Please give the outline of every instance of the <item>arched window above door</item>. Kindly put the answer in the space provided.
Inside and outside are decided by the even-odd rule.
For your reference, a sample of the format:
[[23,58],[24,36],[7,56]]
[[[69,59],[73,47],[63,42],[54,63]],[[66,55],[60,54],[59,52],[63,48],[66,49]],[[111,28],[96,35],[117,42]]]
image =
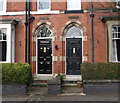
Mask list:
[[66,37],[73,37],[78,36],[82,36],[82,32],[81,32],[80,28],[76,27],[77,26],[73,26],[69,28],[66,33]]
[[52,33],[50,29],[45,26],[41,27],[37,32],[37,36],[38,38],[41,37],[52,37]]

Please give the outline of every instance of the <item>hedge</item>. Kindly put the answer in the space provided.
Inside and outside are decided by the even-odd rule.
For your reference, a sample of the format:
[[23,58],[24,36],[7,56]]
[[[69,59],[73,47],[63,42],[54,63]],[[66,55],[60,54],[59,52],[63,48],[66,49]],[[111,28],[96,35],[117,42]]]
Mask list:
[[20,84],[18,83],[23,84],[27,84],[28,85],[32,80],[31,66],[29,64],[25,63],[2,63],[2,83],[16,83]]
[[82,80],[119,80],[120,78],[120,71],[119,73],[120,69],[120,64],[116,63],[83,63],[82,62],[81,67]]

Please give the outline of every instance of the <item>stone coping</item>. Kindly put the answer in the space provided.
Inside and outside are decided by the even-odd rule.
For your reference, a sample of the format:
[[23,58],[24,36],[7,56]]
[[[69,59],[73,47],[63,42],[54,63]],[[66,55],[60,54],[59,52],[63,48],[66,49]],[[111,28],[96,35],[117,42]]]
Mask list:
[[83,83],[86,82],[90,83],[88,82],[93,83],[101,83],[99,82],[103,83],[105,82],[108,83],[112,83],[110,82],[115,83],[120,83],[120,80],[83,80]]

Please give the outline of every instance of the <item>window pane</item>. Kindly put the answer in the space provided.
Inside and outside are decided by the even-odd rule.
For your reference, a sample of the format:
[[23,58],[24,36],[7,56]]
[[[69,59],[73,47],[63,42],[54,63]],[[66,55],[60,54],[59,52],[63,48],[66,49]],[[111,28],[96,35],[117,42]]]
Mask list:
[[118,38],[120,38],[120,33],[118,33]]
[[52,37],[52,33],[49,28],[45,27],[42,27],[39,31],[38,29],[37,36],[38,37]]
[[7,42],[5,41],[0,41],[0,61],[6,61],[7,48]]
[[1,29],[0,30],[0,40],[6,40],[6,35],[7,37],[6,31],[8,31],[4,28],[3,28]]
[[117,32],[117,27],[113,27],[112,32]]
[[112,59],[113,61],[117,61],[116,54],[117,56],[117,45],[116,40],[113,40],[112,45]]
[[3,40],[6,40],[6,35],[7,34],[3,33]]
[[3,11],[4,2],[0,1],[0,11]]
[[67,9],[70,10],[81,10],[81,0],[67,0]]
[[2,40],[2,35],[0,33],[0,40]]
[[117,38],[117,33],[113,33],[113,38]]
[[75,36],[82,36],[82,34],[79,28],[75,26],[74,26],[69,29],[68,30],[66,34],[66,37]]
[[119,62],[120,60],[120,40],[117,40],[117,58]]
[[43,10],[50,9],[50,0],[37,0],[39,1],[38,4],[38,10]]
[[118,32],[120,32],[120,27],[118,27]]

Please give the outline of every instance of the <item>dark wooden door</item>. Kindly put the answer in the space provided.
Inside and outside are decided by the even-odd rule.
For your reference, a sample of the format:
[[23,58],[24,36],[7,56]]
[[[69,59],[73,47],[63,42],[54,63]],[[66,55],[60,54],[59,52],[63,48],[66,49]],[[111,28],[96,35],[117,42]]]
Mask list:
[[52,39],[38,39],[38,52],[37,50],[38,54],[38,74],[52,74]]
[[66,38],[66,63],[67,75],[80,75],[81,74],[80,69],[80,65],[82,62],[82,39],[80,38]]

